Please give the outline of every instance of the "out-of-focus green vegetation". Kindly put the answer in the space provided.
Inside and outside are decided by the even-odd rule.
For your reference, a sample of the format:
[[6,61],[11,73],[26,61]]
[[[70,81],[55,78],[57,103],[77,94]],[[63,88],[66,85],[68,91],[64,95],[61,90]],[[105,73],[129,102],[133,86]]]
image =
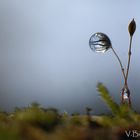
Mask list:
[[91,115],[92,108],[86,107],[86,115],[81,115],[77,113],[73,113],[73,114],[69,116],[67,112],[61,113],[55,108],[42,108],[39,104],[34,102],[30,106],[22,108],[15,108],[14,112],[9,114],[5,112],[0,112],[0,140],[105,140],[103,139],[110,140],[115,140],[136,139],[140,139],[140,135],[137,133],[140,133],[140,115],[132,110],[126,105],[119,105],[113,101],[113,100],[110,96],[108,91],[102,84],[98,84],[97,87],[100,95],[105,101],[111,110],[113,114],[107,115],[97,116]]

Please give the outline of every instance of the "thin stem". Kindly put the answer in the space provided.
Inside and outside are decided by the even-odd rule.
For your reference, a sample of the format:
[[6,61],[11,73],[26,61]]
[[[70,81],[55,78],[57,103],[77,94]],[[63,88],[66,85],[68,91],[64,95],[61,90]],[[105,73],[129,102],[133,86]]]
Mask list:
[[130,42],[128,54],[128,61],[126,73],[125,80],[124,87],[122,91],[122,104],[124,101],[123,97],[124,93],[124,92],[125,87],[128,91],[128,93],[129,105],[131,109],[131,104],[130,91],[128,87],[127,81],[129,72],[130,64],[131,56],[131,52],[132,40],[132,36],[130,36]]
[[130,36],[130,42],[128,56],[128,62],[126,74],[125,79],[125,84],[127,87],[127,81],[129,72],[130,64],[131,56],[131,52],[132,40],[132,36]]
[[112,50],[116,57],[119,62],[121,69],[124,79],[125,81],[126,78],[124,70],[124,68],[120,59],[113,47],[111,47]]

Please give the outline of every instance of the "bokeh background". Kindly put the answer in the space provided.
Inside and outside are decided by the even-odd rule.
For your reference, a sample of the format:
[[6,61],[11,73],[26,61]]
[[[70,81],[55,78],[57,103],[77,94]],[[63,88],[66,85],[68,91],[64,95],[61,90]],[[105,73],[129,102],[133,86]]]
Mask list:
[[110,50],[103,54],[95,54],[89,47],[88,42],[91,35],[96,32],[102,32],[107,34],[111,39],[113,47],[118,53],[126,68],[128,46],[129,44],[128,23],[134,18],[137,24],[137,28],[134,36],[132,50],[132,57],[129,78],[129,86],[131,91],[132,103],[133,107],[136,111],[140,111],[139,107],[140,91],[139,82],[140,84],[140,60],[140,17],[138,13],[139,9],[140,1],[138,0],[129,1],[125,0],[121,1],[105,0],[107,1],[99,0],[23,0],[0,0],[0,110],[13,111],[15,107],[19,107],[28,106],[31,102],[36,101],[45,107],[55,107],[62,111],[66,111],[69,113],[75,112],[84,113],[87,106],[93,108],[93,114],[100,114],[109,112],[108,108],[99,96],[96,90],[96,86],[98,82],[102,82],[108,89],[112,97],[120,104],[120,94],[123,83],[122,75],[119,64],[111,50]]

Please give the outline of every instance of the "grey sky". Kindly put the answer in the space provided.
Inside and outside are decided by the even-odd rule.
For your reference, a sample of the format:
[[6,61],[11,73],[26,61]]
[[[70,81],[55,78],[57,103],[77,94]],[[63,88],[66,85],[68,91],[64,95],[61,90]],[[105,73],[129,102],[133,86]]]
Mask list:
[[52,106],[56,107],[61,110],[84,112],[84,108],[87,106],[93,107],[95,113],[104,112],[106,109],[104,102],[98,96],[96,89],[96,84],[100,82],[104,83],[111,93],[114,99],[119,103],[120,101],[120,95],[119,93],[123,85],[122,77],[119,65],[111,50],[104,54],[97,54],[91,51],[88,45],[88,42],[91,35],[96,32],[101,32],[105,33],[110,37],[113,46],[118,53],[124,63],[127,62],[127,53],[129,42],[129,37],[127,29],[128,24],[134,17],[137,24],[136,32],[134,36],[132,52],[132,58],[129,79],[129,84],[132,94],[132,100],[134,108],[138,111],[138,104],[140,97],[139,93],[140,89],[139,83],[140,79],[139,73],[140,69],[140,49],[139,44],[140,30],[139,26],[140,22],[140,18],[138,12],[140,2],[137,0],[130,1],[126,0],[119,0],[115,2],[112,0],[58,0],[23,0],[0,0],[0,96],[0,109],[12,110],[16,106],[25,106],[33,101],[37,101],[45,107]]

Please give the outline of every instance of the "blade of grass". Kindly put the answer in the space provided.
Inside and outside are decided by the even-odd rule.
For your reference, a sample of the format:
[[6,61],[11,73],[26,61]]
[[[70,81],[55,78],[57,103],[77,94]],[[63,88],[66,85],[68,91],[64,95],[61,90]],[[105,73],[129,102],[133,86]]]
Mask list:
[[120,110],[119,105],[113,101],[112,97],[109,95],[109,91],[107,89],[102,83],[98,83],[97,85],[97,89],[100,94],[100,95],[107,104],[111,110],[114,115],[115,115],[119,114]]

